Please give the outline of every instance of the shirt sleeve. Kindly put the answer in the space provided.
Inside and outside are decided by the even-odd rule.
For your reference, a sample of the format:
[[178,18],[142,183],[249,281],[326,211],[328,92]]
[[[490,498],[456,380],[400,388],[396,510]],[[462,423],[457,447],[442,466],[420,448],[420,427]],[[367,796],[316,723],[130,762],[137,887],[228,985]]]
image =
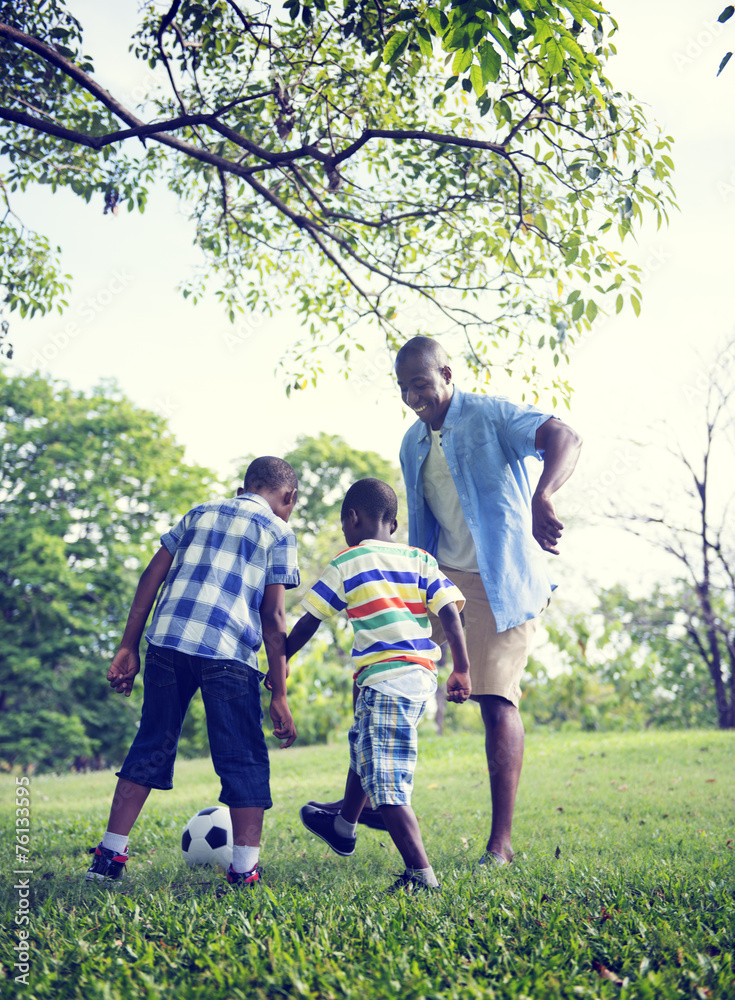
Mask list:
[[427,567],[427,587],[426,594],[427,606],[432,613],[436,615],[443,607],[456,602],[458,611],[462,610],[465,604],[464,596],[457,586],[440,571],[437,562],[432,558]]
[[279,537],[269,551],[269,556],[265,579],[265,585],[280,584],[284,585],[286,589],[292,589],[299,586],[300,580],[300,575],[298,566],[296,538],[293,532],[289,529]]
[[344,584],[340,570],[332,561],[327,567],[323,575],[304,597],[301,604],[302,609],[322,621],[334,616],[344,610],[347,606]]
[[535,457],[542,461],[543,453],[537,450],[535,442],[536,433],[539,427],[547,421],[554,418],[552,414],[547,414],[527,404],[514,404],[507,400],[499,399],[498,403],[501,411],[503,438],[520,458]]
[[162,535],[160,539],[161,543],[173,557],[191,520],[193,511],[189,511],[176,525],[167,532]]

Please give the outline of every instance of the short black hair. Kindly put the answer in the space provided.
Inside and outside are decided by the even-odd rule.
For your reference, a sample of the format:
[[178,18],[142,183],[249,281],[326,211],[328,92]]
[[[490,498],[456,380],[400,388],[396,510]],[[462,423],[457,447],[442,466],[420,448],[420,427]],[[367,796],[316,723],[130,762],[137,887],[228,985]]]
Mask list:
[[366,478],[356,481],[348,490],[343,501],[341,511],[341,519],[345,518],[351,508],[381,523],[391,523],[396,519],[398,503],[396,493],[387,483],[378,479]]
[[424,336],[416,336],[407,341],[399,350],[396,356],[395,366],[414,358],[419,357],[432,366],[436,365],[437,369],[441,369],[449,364],[450,360],[446,352],[439,342],[432,338]]
[[247,468],[244,479],[244,488],[248,493],[263,487],[273,490],[284,488],[291,490],[298,488],[298,478],[292,466],[284,460],[273,456],[262,456],[253,460]]

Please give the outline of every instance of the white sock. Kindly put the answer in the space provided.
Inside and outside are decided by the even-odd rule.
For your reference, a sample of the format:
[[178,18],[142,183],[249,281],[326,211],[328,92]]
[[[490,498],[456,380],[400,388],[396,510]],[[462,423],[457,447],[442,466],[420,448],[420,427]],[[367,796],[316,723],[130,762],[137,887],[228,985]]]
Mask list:
[[439,885],[439,884],[432,867],[431,866],[424,869],[406,868],[406,872],[413,878],[422,882],[428,886],[435,887]]
[[258,862],[260,846],[255,847],[244,845],[233,845],[232,870],[237,873],[250,872]]
[[128,843],[129,837],[113,833],[106,831],[102,840],[102,847],[113,851],[117,854],[124,854]]
[[350,823],[346,821],[340,813],[335,816],[334,825],[335,832],[340,836],[345,837],[355,837],[356,835],[357,823]]

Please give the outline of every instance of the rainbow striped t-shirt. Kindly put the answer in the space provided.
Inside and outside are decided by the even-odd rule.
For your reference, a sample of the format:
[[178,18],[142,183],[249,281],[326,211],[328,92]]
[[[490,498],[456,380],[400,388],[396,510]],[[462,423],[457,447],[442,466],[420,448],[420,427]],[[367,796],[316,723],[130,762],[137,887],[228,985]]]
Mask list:
[[435,558],[422,549],[402,544],[369,539],[340,553],[330,562],[321,578],[304,597],[301,608],[322,621],[346,610],[354,631],[353,659],[357,684],[361,686],[395,677],[421,666],[436,674],[436,662],[440,656],[439,646],[432,641],[428,610],[436,614],[447,604],[456,603],[460,611],[466,602],[460,590],[441,573]]

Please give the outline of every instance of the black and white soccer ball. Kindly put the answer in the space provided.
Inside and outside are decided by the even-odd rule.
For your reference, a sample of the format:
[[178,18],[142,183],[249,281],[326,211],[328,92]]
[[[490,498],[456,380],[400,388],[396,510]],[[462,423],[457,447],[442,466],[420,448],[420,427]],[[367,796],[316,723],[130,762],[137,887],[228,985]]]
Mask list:
[[202,865],[219,865],[227,869],[232,861],[232,852],[233,838],[230,812],[228,808],[212,806],[201,810],[189,819],[183,829],[181,842],[183,858],[189,866]]

